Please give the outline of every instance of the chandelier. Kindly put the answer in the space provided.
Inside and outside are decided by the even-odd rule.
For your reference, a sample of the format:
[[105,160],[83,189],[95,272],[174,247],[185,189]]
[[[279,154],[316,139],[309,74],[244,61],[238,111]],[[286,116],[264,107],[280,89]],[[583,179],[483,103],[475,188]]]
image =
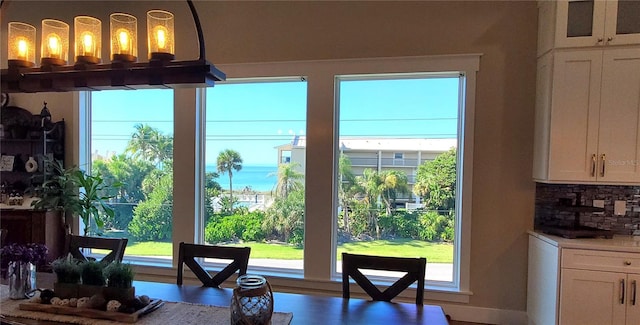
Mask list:
[[[138,34],[137,17],[124,13],[111,13],[109,21],[108,45],[110,49],[110,63],[102,63],[101,53],[103,44],[102,23],[98,18],[87,16],[78,16],[73,19],[73,44],[70,39],[68,23],[53,19],[42,19],[39,67],[36,63],[36,27],[22,22],[8,22],[8,69],[2,69],[0,79],[2,92],[7,93],[55,92],[115,89],[171,88],[184,87],[212,87],[216,81],[226,80],[226,75],[206,60],[204,40],[202,29],[197,12],[191,0],[187,0],[196,28],[199,47],[199,56],[197,60],[175,61],[174,14],[163,10],[149,10],[146,15],[148,62],[138,62]],[[73,60],[69,60],[70,45],[73,45]]]

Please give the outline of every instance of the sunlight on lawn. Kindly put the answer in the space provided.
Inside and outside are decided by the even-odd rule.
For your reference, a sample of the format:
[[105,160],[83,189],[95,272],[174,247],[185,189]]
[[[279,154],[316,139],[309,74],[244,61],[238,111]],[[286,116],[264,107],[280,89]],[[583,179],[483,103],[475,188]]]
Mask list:
[[[339,246],[337,256],[340,261],[342,252],[347,252],[359,254],[380,255],[403,257],[416,257],[423,256],[427,257],[429,263],[452,263],[453,259],[453,245],[445,243],[434,243],[416,240],[380,240],[378,241],[354,242],[343,244]],[[228,246],[248,246],[252,248],[251,257],[258,259],[268,259],[299,260],[303,259],[303,249],[299,247],[283,244],[248,242]],[[132,242],[130,241],[126,249],[125,254],[131,256],[171,256],[172,252],[172,242]]]

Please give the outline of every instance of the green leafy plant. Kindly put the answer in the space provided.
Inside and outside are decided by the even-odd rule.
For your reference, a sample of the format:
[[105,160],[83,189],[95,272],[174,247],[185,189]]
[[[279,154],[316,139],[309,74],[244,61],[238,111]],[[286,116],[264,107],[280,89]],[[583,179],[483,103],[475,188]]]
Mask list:
[[62,283],[75,284],[79,283],[81,276],[81,268],[77,260],[73,259],[69,257],[65,257],[54,260],[52,263],[52,267],[53,271],[56,275],[58,283]]
[[50,158],[44,158],[44,167],[48,174],[48,178],[39,188],[30,190],[39,198],[32,202],[32,206],[36,209],[68,211],[73,212],[78,210],[78,187],[74,180],[73,175],[77,168],[73,168],[65,169],[61,160],[57,160]]
[[112,188],[119,187],[120,183],[109,185],[105,184],[103,179],[100,174],[94,175],[87,175],[83,170],[76,169],[73,173],[73,179],[80,189],[78,195],[78,208],[76,211],[81,218],[84,224],[84,231],[85,235],[89,234],[91,230],[91,221],[95,222],[96,226],[100,229],[104,226],[104,221],[101,216],[100,211],[104,212],[110,218],[114,218],[114,211],[111,207],[107,205],[108,200],[114,196],[108,194]]
[[113,262],[104,269],[104,273],[106,277],[107,281],[107,286],[112,287],[126,289],[132,287],[132,283],[134,276],[133,268],[130,263]]
[[108,200],[115,196],[110,193],[115,193],[114,189],[120,187],[121,183],[116,183],[109,185],[105,183],[100,173],[93,175],[87,174],[76,166],[65,169],[61,160],[45,159],[45,166],[52,174],[49,179],[44,182],[39,191],[35,191],[40,199],[32,201],[32,206],[37,209],[60,210],[81,218],[84,225],[84,234],[88,236],[91,232],[91,222],[93,221],[99,230],[104,224],[101,212],[113,219],[114,211],[111,207],[107,205]]
[[89,260],[81,264],[81,271],[82,283],[88,285],[92,285],[103,286],[105,285],[104,264],[96,261]]

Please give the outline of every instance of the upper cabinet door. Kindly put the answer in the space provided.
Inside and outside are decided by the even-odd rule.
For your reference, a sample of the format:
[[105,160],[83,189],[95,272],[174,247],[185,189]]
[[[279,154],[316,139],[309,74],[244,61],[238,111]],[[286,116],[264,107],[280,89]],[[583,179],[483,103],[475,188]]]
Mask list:
[[640,182],[640,47],[631,49],[613,49],[603,52],[601,101],[599,114],[600,120],[598,154],[598,180],[604,182]]
[[615,45],[636,44],[640,43],[640,1],[626,0],[618,1],[596,1],[606,3],[606,12],[604,36],[605,45]]
[[553,72],[553,84],[551,106],[549,136],[549,169],[548,176],[550,180],[556,181],[583,182],[596,181],[596,162],[598,147],[599,109],[602,61],[602,50],[586,50],[559,52],[555,53]]
[[605,29],[605,1],[591,0],[559,0],[557,4],[556,47],[579,47],[604,45],[605,39],[604,31]]
[[579,47],[596,46],[640,44],[640,1],[620,0],[558,0],[556,11],[556,26],[555,43],[556,47]]

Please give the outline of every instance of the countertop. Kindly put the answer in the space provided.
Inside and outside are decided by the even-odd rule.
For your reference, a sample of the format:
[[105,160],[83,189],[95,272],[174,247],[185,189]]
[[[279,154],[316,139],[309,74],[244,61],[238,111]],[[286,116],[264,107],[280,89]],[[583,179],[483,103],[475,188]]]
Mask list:
[[555,246],[562,248],[584,249],[610,251],[627,252],[640,253],[640,236],[620,235],[614,235],[612,239],[598,238],[582,238],[570,239],[543,233],[536,231],[529,231],[529,234]]

